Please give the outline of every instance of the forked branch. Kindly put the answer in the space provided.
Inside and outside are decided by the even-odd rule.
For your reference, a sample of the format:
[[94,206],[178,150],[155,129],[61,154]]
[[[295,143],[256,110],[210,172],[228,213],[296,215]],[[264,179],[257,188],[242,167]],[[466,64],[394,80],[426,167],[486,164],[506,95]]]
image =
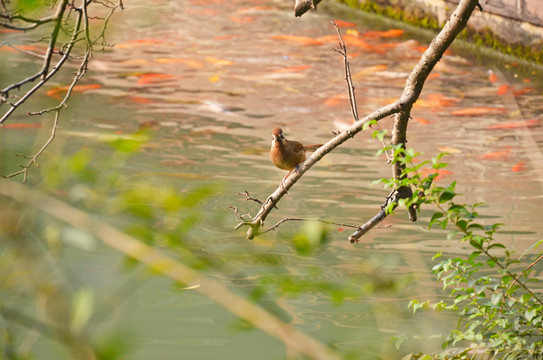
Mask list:
[[[7,18],[11,21],[14,19],[40,25],[49,22],[54,22],[54,26],[49,35],[48,45],[45,55],[39,55],[43,60],[39,71],[17,82],[10,84],[0,91],[0,105],[5,102],[10,106],[0,117],[0,125],[10,117],[20,106],[26,102],[46,83],[59,72],[65,63],[76,58],[72,53],[76,45],[80,42],[84,43],[83,55],[78,55],[79,65],[75,73],[63,99],[55,106],[37,111],[27,112],[31,116],[40,115],[51,112],[55,112],[54,124],[52,130],[52,134],[42,147],[32,157],[26,157],[31,160],[18,171],[3,177],[11,177],[22,174],[25,182],[29,168],[37,163],[37,159],[54,138],[59,121],[60,111],[65,108],[74,88],[81,78],[86,74],[88,65],[93,55],[93,47],[100,39],[102,47],[106,46],[105,35],[105,30],[112,15],[117,8],[122,7],[122,1],[116,4],[99,2],[99,4],[109,8],[109,14],[104,18],[101,31],[93,40],[89,31],[89,22],[88,5],[92,2],[84,0],[80,6],[76,6],[67,0],[62,0],[58,4],[54,15],[38,20],[29,19],[19,15],[10,15],[5,8],[2,17]],[[61,29],[68,21],[71,28],[70,38],[64,44],[58,44],[58,36]],[[7,103],[10,93],[32,83],[38,79],[40,79],[13,102]],[[61,56],[56,62],[52,62],[55,53]],[[71,14],[75,14],[75,19],[70,21]],[[37,54],[28,54],[35,57]]]
[[[295,183],[315,164],[328,153],[357,134],[372,122],[377,121],[396,113],[392,135],[391,146],[404,148],[407,141],[407,128],[413,104],[418,100],[426,79],[446,50],[457,36],[464,28],[474,9],[478,4],[478,0],[461,0],[459,4],[437,36],[433,39],[428,48],[407,79],[403,94],[397,101],[378,109],[361,119],[358,118],[354,93],[347,57],[346,48],[338,31],[340,46],[339,53],[345,57],[346,76],[354,121],[349,129],[341,132],[313,153],[304,163],[300,165],[298,171],[292,173],[266,200],[257,214],[249,221],[242,221],[236,228],[243,226],[248,226],[247,237],[251,239],[258,235],[268,215],[272,209]],[[384,205],[377,215],[356,230],[348,239],[352,242],[357,242],[362,235],[375,226],[387,216],[385,209],[391,205],[396,207],[399,199],[411,197],[413,191],[408,187],[397,187],[387,199]],[[402,161],[392,161],[392,175],[397,180],[402,180],[405,166]],[[415,207],[409,207],[409,216],[412,221],[416,221],[416,211]]]

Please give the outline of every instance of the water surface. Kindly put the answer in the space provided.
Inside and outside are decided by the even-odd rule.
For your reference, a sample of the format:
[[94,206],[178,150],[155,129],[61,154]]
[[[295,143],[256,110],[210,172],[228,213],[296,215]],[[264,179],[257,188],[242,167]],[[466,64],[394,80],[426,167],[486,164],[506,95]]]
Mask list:
[[[281,296],[276,303],[264,299],[261,304],[298,329],[338,349],[342,355],[378,359],[398,358],[409,351],[439,351],[439,341],[428,338],[455,325],[454,319],[432,314],[412,315],[406,305],[414,297],[436,299],[442,295],[431,274],[432,256],[439,251],[452,255],[467,252],[460,244],[445,241],[445,232],[426,230],[431,209],[423,209],[419,222],[411,223],[402,209],[384,221],[384,227],[369,232],[358,245],[348,244],[349,228],[330,227],[330,244],[312,256],[300,256],[294,249],[290,240],[300,229],[300,223],[288,223],[254,241],[246,241],[244,231],[233,231],[237,221],[228,206],[256,214],[257,207],[236,194],[242,190],[264,200],[278,185],[285,173],[271,165],[268,155],[272,127],[281,126],[288,138],[308,143],[323,143],[352,121],[345,84],[342,58],[330,49],[338,44],[330,18],[356,23],[341,29],[347,43],[361,116],[393,101],[401,94],[407,76],[430,40],[429,35],[331,4],[296,20],[289,1],[226,1],[130,2],[123,13],[114,16],[108,41],[115,46],[96,56],[83,83],[100,84],[100,88],[74,95],[51,151],[70,155],[83,148],[92,149],[96,163],[112,151],[101,138],[129,134],[150,126],[155,133],[141,153],[127,161],[121,171],[134,177],[186,191],[207,183],[221,183],[221,190],[203,206],[208,215],[198,219],[190,243],[229,264],[226,271],[209,275],[237,292],[249,292],[256,282],[266,282],[272,290],[274,283],[294,279],[350,285],[354,294],[335,304],[329,293],[307,288],[295,296]],[[541,86],[536,71],[511,61],[501,61],[459,45],[448,52],[430,77],[413,113],[408,132],[409,146],[423,152],[422,161],[442,151],[450,152],[448,173],[439,182],[457,181],[464,202],[486,202],[485,221],[506,223],[499,239],[521,253],[541,238],[542,174]],[[168,280],[147,275],[142,269],[134,275],[119,275],[122,257],[99,245],[92,253],[69,247],[61,266],[97,288],[98,296],[106,296],[129,278],[136,278],[124,300],[105,327],[121,327],[130,341],[130,359],[167,358],[207,359],[211,357],[277,359],[288,357],[282,344],[259,331],[245,329],[234,316],[193,290],[183,290]],[[286,216],[318,218],[359,225],[377,213],[387,193],[372,181],[391,174],[385,159],[375,155],[381,144],[366,131],[325,157],[292,188],[267,221],[268,226]],[[5,129],[0,132],[4,173],[17,167],[13,152],[28,152],[29,138],[38,143],[49,133],[46,117],[40,129]],[[389,338],[405,333],[427,335],[424,341],[410,343],[397,352]],[[478,115],[454,115],[466,108],[489,108]],[[50,351],[46,342],[38,346],[44,359]],[[496,126],[533,120],[522,127]],[[386,31],[400,28],[404,34],[389,36]],[[392,119],[384,119],[382,127],[391,130]],[[40,101],[51,102],[45,93]]]

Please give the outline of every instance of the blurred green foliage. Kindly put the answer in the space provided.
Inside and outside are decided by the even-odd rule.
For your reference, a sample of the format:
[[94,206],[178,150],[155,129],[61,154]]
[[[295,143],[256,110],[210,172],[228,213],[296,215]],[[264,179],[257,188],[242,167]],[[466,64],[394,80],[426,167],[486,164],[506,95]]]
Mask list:
[[[74,248],[91,254],[102,246],[90,232],[63,223],[47,215],[57,210],[48,208],[46,212],[27,207],[8,197],[3,199],[4,207],[0,210],[3,220],[0,224],[2,252],[0,260],[0,322],[2,334],[2,359],[34,359],[32,347],[40,336],[46,336],[64,345],[72,353],[68,358],[93,359],[120,359],[129,349],[122,331],[110,331],[106,338],[101,331],[94,332],[104,314],[113,310],[106,297],[90,284],[81,283],[73,278],[61,264],[62,258]],[[166,183],[158,184],[149,179],[135,177],[123,170],[129,161],[150,139],[143,133],[126,138],[116,139],[110,143],[112,150],[102,150],[111,154],[101,157],[85,147],[68,157],[47,154],[40,167],[42,181],[37,181],[34,174],[32,188],[46,194],[51,194],[78,209],[94,215],[132,235],[143,242],[156,246],[164,246],[176,253],[179,260],[201,269],[210,267],[210,261],[185,243],[189,233],[202,218],[201,204],[220,190],[221,186],[216,183],[203,183],[198,186],[179,190]],[[137,263],[127,258],[126,262],[133,269]]]
[[[141,175],[131,167],[150,139],[149,134],[137,133],[129,136],[123,135],[111,140],[108,148],[82,148],[69,156],[46,154],[40,164],[40,176],[34,174],[29,189],[51,196],[122,231],[144,243],[167,253],[177,261],[203,274],[215,276],[236,287],[243,295],[286,323],[293,321],[294,316],[279,305],[281,300],[316,294],[322,301],[337,305],[350,301],[354,302],[377,291],[383,292],[402,291],[410,282],[404,278],[396,279],[381,275],[377,264],[361,264],[348,280],[328,278],[329,264],[318,258],[331,239],[328,228],[317,222],[305,222],[300,232],[287,237],[285,244],[288,253],[299,262],[296,268],[289,266],[277,254],[268,254],[267,247],[243,239],[223,251],[212,246],[206,247],[201,240],[202,234],[221,226],[223,215],[212,203],[216,196],[224,192],[224,185],[214,181],[182,182]],[[41,209],[39,205],[28,207],[8,197],[3,197],[4,206],[0,211],[5,220],[0,224],[2,251],[0,262],[0,323],[3,333],[2,352],[7,359],[35,359],[33,348],[42,336],[49,337],[69,351],[68,358],[89,359],[121,359],[134,350],[127,339],[129,334],[121,323],[104,327],[104,322],[130,294],[130,286],[121,284],[109,294],[72,274],[62,263],[65,256],[71,256],[73,247],[91,256],[104,250],[103,245],[91,232],[66,224],[52,216],[58,209]],[[138,260],[125,255],[124,265],[128,275],[142,270]],[[250,273],[246,273],[246,264],[255,264]],[[178,284],[177,289],[183,289],[185,284]]]
[[54,6],[56,2],[49,2],[41,0],[12,0],[7,2],[12,8],[16,9],[25,16],[28,12],[32,12],[38,10],[40,11],[44,9],[50,8]]
[[328,233],[326,226],[321,223],[308,221],[309,222],[305,222],[301,232],[295,236],[292,240],[294,246],[297,252],[301,255],[308,255],[320,248],[329,242]]

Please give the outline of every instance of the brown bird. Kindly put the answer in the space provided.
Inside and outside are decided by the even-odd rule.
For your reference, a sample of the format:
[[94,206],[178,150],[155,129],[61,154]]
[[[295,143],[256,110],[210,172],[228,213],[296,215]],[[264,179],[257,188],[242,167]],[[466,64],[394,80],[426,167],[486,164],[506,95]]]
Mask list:
[[277,127],[272,130],[272,143],[270,151],[270,158],[274,165],[279,168],[285,170],[290,170],[288,174],[283,179],[281,182],[281,186],[290,173],[306,160],[305,151],[314,151],[322,145],[311,145],[305,146],[297,141],[288,140],[284,137],[282,129]]

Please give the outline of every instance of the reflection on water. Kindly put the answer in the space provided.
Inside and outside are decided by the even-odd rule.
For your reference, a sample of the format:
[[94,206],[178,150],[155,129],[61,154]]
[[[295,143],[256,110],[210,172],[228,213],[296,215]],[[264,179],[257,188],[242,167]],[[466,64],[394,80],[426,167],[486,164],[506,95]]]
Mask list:
[[[289,1],[223,1],[131,2],[121,16],[117,15],[109,41],[116,45],[94,60],[85,83],[103,85],[82,95],[75,93],[55,146],[68,154],[83,146],[94,147],[99,155],[110,151],[100,143],[100,136],[129,134],[141,128],[154,128],[154,137],[124,171],[186,190],[200,183],[218,180],[226,185],[226,191],[206,204],[207,210],[222,213],[222,225],[213,218],[201,219],[194,245],[228,261],[228,268],[217,280],[249,293],[253,282],[266,284],[271,293],[279,283],[301,284],[305,278],[353,288],[353,295],[336,304],[318,289],[305,289],[294,296],[279,299],[279,307],[263,306],[323,342],[332,344],[344,353],[363,353],[369,358],[395,358],[399,356],[388,339],[403,332],[432,335],[447,328],[448,323],[409,315],[406,305],[412,297],[436,299],[440,294],[431,275],[431,256],[441,249],[452,254],[465,252],[455,243],[445,241],[442,232],[426,232],[428,213],[424,211],[419,222],[411,224],[402,210],[384,222],[391,226],[371,231],[359,245],[347,244],[348,229],[332,228],[332,242],[321,252],[311,257],[298,256],[288,241],[299,229],[299,224],[289,223],[253,242],[245,240],[243,231],[232,232],[235,220],[225,207],[232,204],[254,214],[258,209],[234,194],[245,190],[262,199],[274,189],[285,174],[271,165],[268,155],[272,127],[281,126],[288,138],[308,143],[322,143],[351,121],[341,58],[330,50],[337,42],[329,18],[348,20],[360,24],[342,29],[346,39],[361,115],[396,99],[401,93],[406,77],[429,41],[428,36],[407,30],[399,36],[382,35],[388,26],[371,17],[359,17],[332,3],[299,19],[294,19]],[[521,252],[539,239],[542,183],[541,85],[535,73],[511,62],[491,64],[478,62],[462,48],[455,48],[440,62],[414,108],[409,135],[409,146],[425,153],[424,159],[443,151],[451,153],[449,173],[441,182],[457,181],[466,202],[487,202],[489,221],[506,223],[509,231],[499,237]],[[236,318],[192,291],[172,291],[171,283],[154,279],[141,286],[127,304],[137,331],[136,351],[131,358],[170,358],[179,351],[191,359],[216,357],[228,353],[228,358],[249,359],[247,343],[254,349],[266,348],[260,359],[277,359],[285,356],[281,343],[260,333],[240,328],[232,333]],[[349,224],[362,223],[377,212],[387,192],[370,183],[391,173],[385,160],[374,156],[380,145],[369,133],[363,133],[314,167],[287,195],[267,223],[268,227],[284,216],[320,217]],[[13,139],[48,133],[46,129],[1,130],[1,141],[15,150],[3,150],[4,160],[13,152],[24,152]],[[412,351],[438,350],[439,340],[410,345]],[[102,266],[109,267],[116,261],[107,258]],[[391,129],[391,119],[385,119],[382,126]],[[93,271],[85,270],[83,277],[92,277]]]

